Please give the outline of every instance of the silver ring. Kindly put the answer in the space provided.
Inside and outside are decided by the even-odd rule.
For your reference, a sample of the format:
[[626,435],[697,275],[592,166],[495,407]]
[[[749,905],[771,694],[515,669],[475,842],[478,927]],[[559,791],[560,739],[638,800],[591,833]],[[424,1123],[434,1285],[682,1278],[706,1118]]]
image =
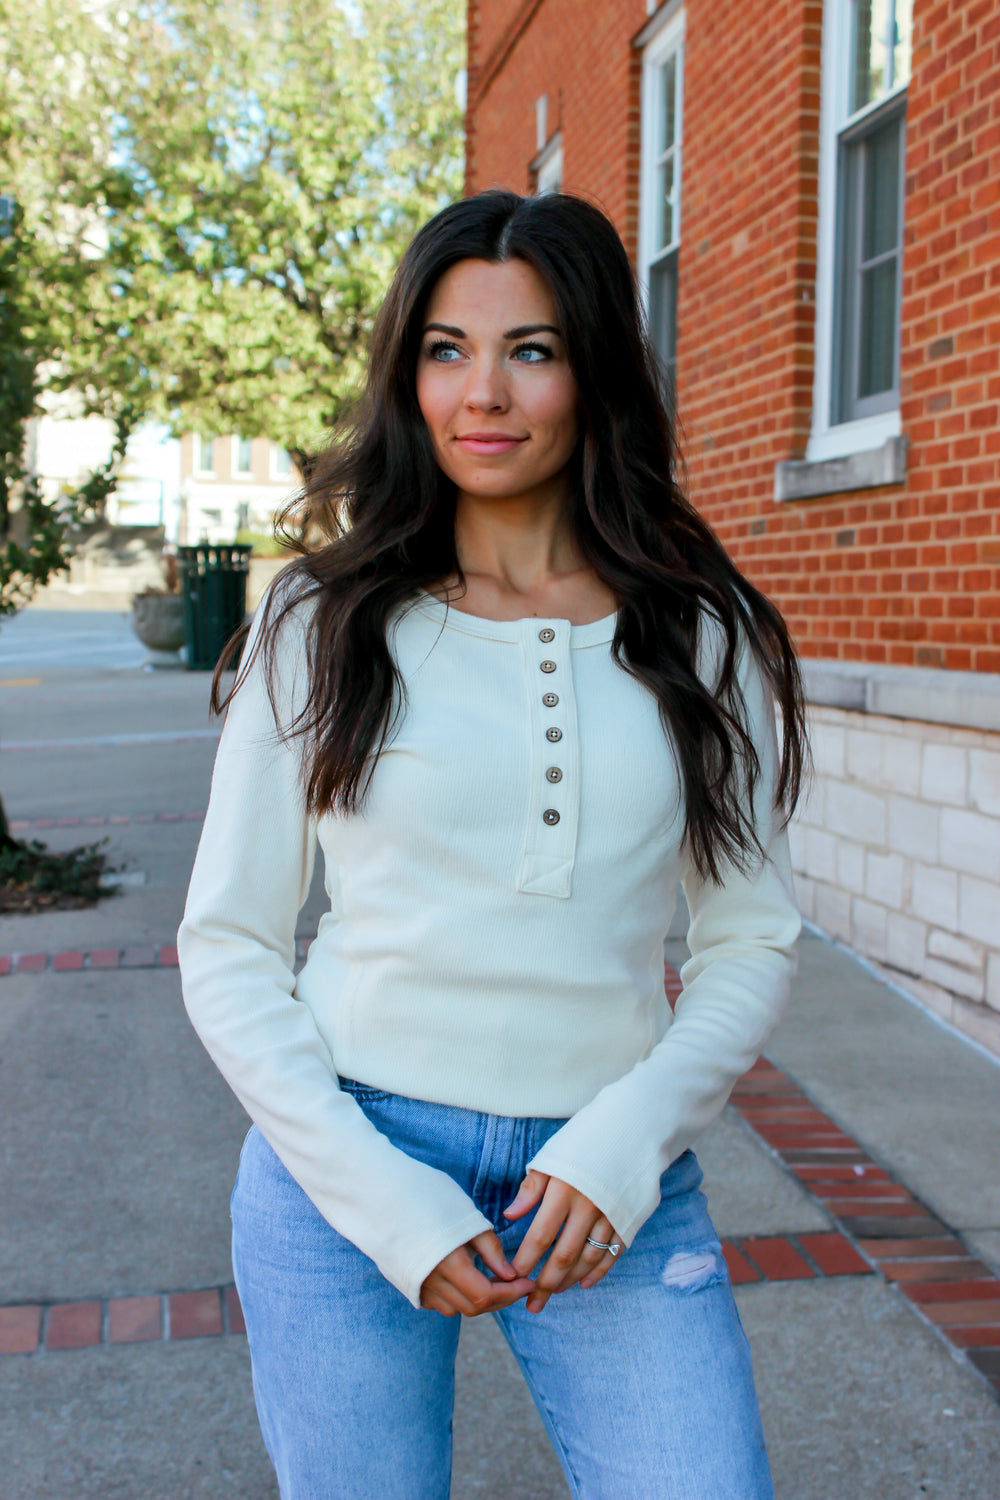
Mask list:
[[586,1243],[594,1247],[612,1254],[616,1258],[622,1247],[620,1242],[614,1242],[606,1243],[597,1241],[588,1235],[586,1238]]

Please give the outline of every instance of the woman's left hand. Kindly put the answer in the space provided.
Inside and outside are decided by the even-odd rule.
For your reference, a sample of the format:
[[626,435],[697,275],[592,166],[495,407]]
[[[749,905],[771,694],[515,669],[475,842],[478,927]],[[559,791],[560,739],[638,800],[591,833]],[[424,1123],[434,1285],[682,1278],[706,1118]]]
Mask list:
[[535,1281],[535,1290],[528,1295],[526,1306],[530,1312],[540,1312],[551,1294],[564,1291],[579,1281],[586,1289],[599,1281],[614,1264],[615,1256],[586,1243],[588,1236],[604,1243],[617,1242],[618,1238],[612,1226],[590,1199],[560,1179],[530,1169],[515,1198],[504,1213],[507,1219],[517,1219],[539,1204],[535,1218],[511,1263],[519,1276],[527,1276],[546,1250],[552,1246],[546,1265]]

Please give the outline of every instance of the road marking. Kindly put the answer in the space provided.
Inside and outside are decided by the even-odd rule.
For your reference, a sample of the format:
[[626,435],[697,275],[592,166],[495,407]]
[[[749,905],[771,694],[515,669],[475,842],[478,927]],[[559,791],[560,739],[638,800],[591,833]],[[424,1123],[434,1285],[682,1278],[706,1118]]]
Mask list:
[[204,811],[186,811],[182,813],[168,812],[87,816],[45,817],[30,819],[10,819],[9,824],[10,831],[15,834],[36,830],[91,828],[111,826],[116,827],[137,824],[166,823],[170,824],[204,820]]
[[112,735],[78,737],[58,739],[10,741],[0,743],[0,750],[9,752],[67,748],[126,746],[150,743],[172,743],[194,740],[218,740],[222,730],[212,729],[182,731],[138,732]]

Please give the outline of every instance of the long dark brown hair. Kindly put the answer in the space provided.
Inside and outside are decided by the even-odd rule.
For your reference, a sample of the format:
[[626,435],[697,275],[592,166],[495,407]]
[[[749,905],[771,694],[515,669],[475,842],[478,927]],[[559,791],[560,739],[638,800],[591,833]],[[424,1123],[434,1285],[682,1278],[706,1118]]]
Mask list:
[[[682,777],[688,846],[701,875],[720,881],[727,863],[746,870],[763,854],[751,803],[761,771],[737,677],[739,652],[749,646],[781,710],[782,748],[775,805],[788,817],[798,796],[805,752],[801,683],[788,632],[777,608],[740,573],[678,484],[679,462],[668,390],[647,339],[635,278],[620,238],[605,215],[585,200],[564,193],[529,198],[492,189],[444,208],[417,233],[403,256],[374,326],[365,390],[350,420],[311,470],[303,489],[278,520],[279,529],[301,554],[267,598],[259,640],[274,700],[274,642],[289,611],[308,603],[309,692],[288,733],[306,736],[306,803],[313,814],[358,811],[406,695],[387,640],[389,618],[429,588],[457,575],[464,586],[454,539],[455,486],[438,467],[416,397],[416,369],[426,305],[438,278],[454,263],[471,258],[497,263],[519,257],[548,283],[579,394],[580,434],[571,463],[572,522],[583,557],[619,601],[612,651],[619,664],[654,695]],[[700,628],[712,618],[722,646],[713,680],[704,682],[697,669]],[[213,685],[213,708],[224,708],[219,665]]]

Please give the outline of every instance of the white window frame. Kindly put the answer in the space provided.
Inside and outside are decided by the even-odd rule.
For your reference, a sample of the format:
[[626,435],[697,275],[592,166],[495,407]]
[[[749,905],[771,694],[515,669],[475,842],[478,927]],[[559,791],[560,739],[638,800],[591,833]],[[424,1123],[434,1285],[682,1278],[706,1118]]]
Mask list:
[[561,191],[563,175],[563,154],[561,133],[557,132],[535,160],[536,185],[535,193],[540,196],[548,193]]
[[289,468],[287,473],[282,473],[279,467],[278,458],[281,453],[288,453],[278,444],[273,442],[270,444],[269,465],[270,476],[274,480],[290,480],[294,478],[294,464],[289,454],[288,456]]
[[[253,462],[252,439],[242,439],[235,434],[232,439],[231,468],[231,473],[234,479],[242,481],[253,480]],[[250,443],[250,466],[246,469],[239,468],[239,454],[241,441],[246,441]]]
[[535,100],[536,140],[536,154],[529,166],[529,171],[534,174],[535,195],[540,196],[548,193],[561,191],[563,176],[562,130],[557,128],[550,136],[548,132],[548,96],[544,94]]
[[[853,0],[827,0],[823,7],[817,257],[812,428],[806,451],[806,462],[819,462],[877,449],[902,434],[899,406],[876,415],[834,424],[831,420],[835,358],[835,314],[838,237],[837,209],[839,129],[849,110]],[[883,96],[872,108],[882,110],[906,93],[906,84]]]
[[[193,436],[193,473],[202,476],[215,476],[216,472],[214,466],[216,439],[196,432]],[[209,467],[205,467],[203,461],[205,441],[212,444],[212,463]]]
[[677,112],[681,127],[675,143],[675,169],[676,197],[671,250],[679,250],[682,230],[683,166],[684,62],[685,13],[682,5],[676,4],[666,8],[640,36],[639,41],[642,46],[639,224],[638,243],[638,279],[646,317],[650,314],[650,264],[669,252],[655,247],[657,172],[657,154],[656,147],[660,99],[660,69],[672,53],[677,53]]

